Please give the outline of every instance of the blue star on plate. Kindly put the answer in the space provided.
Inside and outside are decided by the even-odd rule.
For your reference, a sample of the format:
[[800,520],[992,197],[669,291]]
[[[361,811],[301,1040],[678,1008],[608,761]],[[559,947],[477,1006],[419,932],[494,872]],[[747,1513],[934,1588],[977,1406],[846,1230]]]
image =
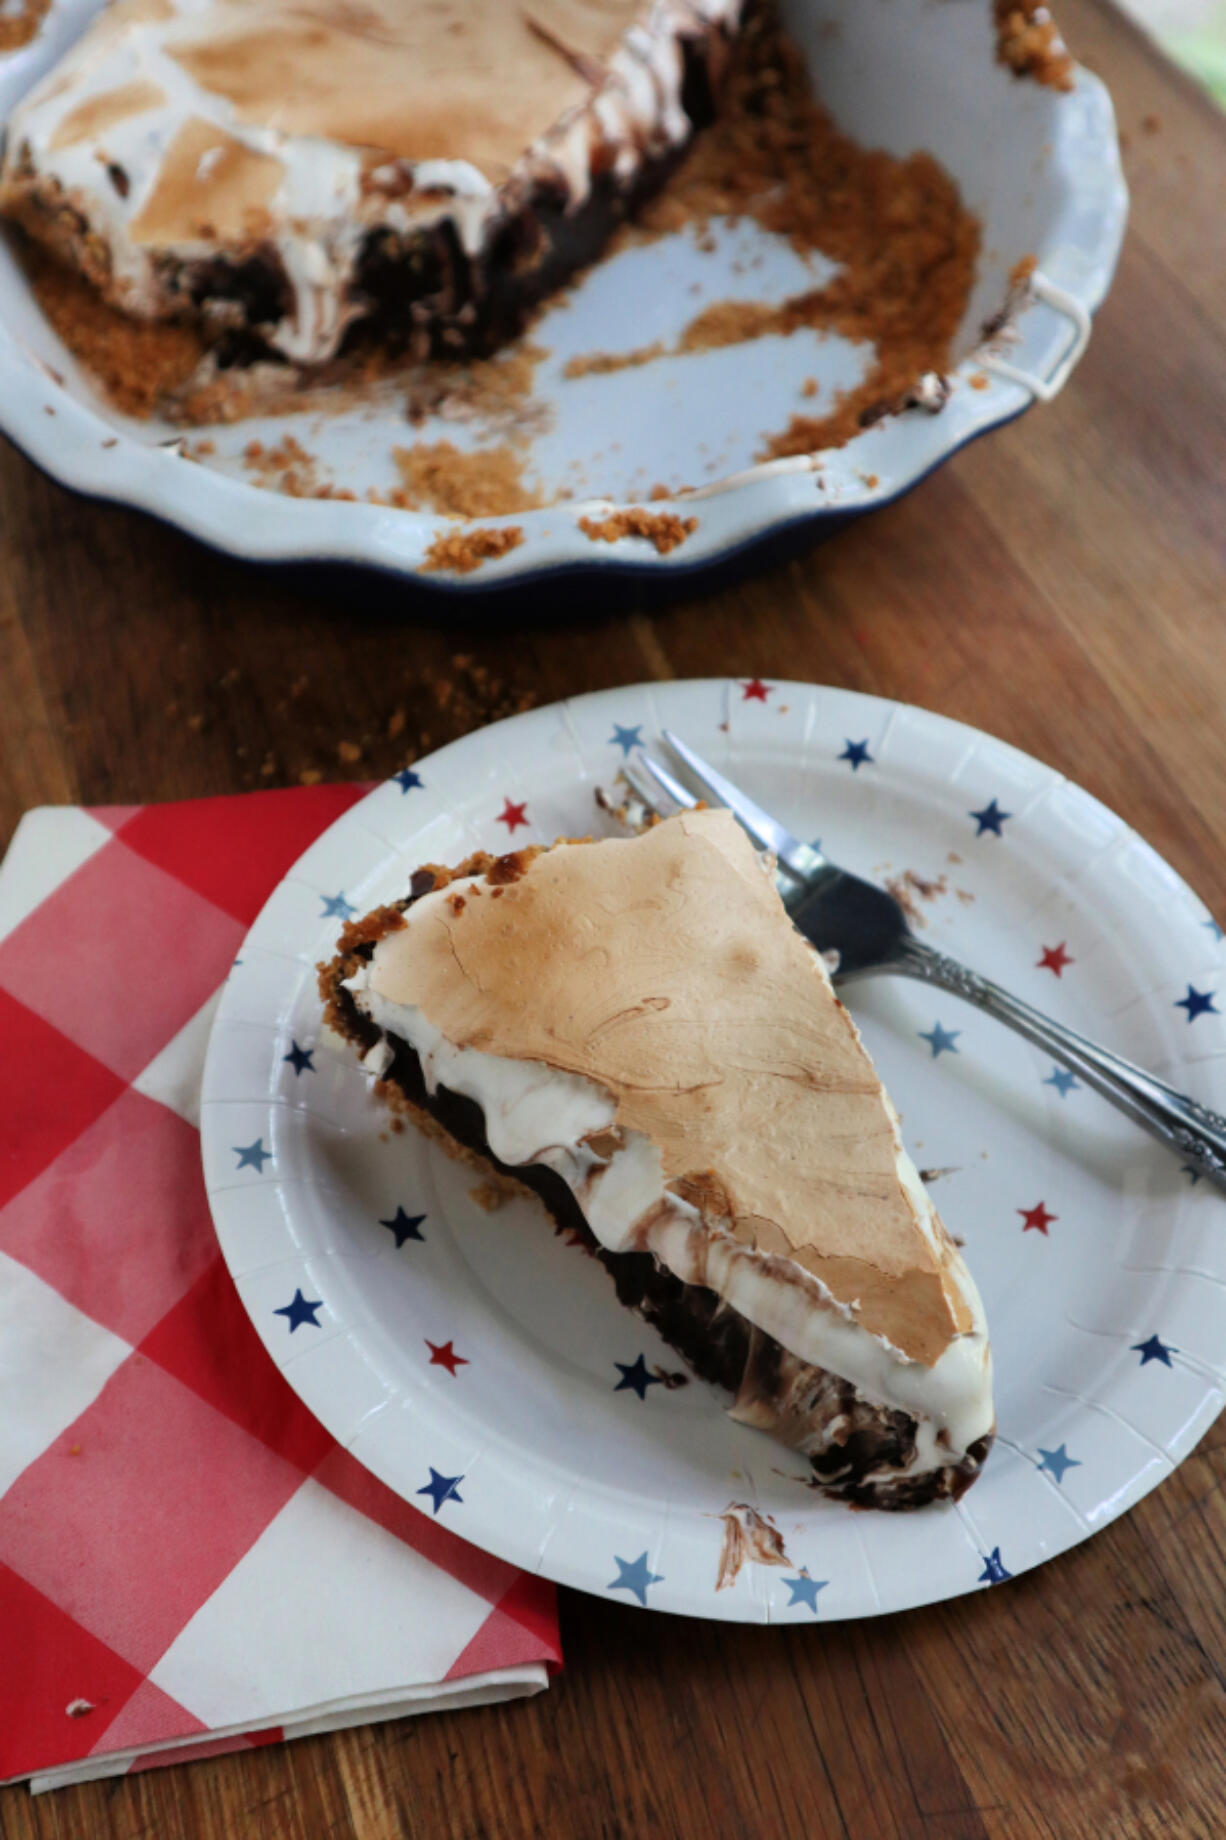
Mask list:
[[393,782],[399,786],[402,794],[406,794],[413,789],[419,789],[423,787],[423,782],[421,778],[412,768],[407,767],[393,776]]
[[1070,1092],[1082,1090],[1081,1085],[1070,1071],[1055,1067],[1051,1075],[1041,1083],[1054,1087],[1063,1100]]
[[1051,1475],[1058,1484],[1063,1482],[1064,1476],[1068,1469],[1081,1466],[1081,1460],[1070,1458],[1067,1453],[1066,1444],[1062,1443],[1056,1450],[1049,1450],[1039,1447],[1039,1456],[1043,1460],[1036,1465],[1038,1469]]
[[290,1052],[282,1057],[284,1062],[289,1064],[293,1067],[296,1077],[300,1077],[304,1071],[315,1071],[313,1064],[313,1050],[307,1050],[300,1047],[293,1038]]
[[233,1151],[238,1157],[237,1169],[252,1168],[262,1174],[263,1163],[272,1159],[272,1153],[264,1150],[261,1136],[248,1146],[232,1146]]
[[1205,928],[1210,930],[1216,942],[1221,942],[1225,936],[1221,925],[1214,918],[1209,918],[1202,923]]
[[977,1582],[991,1585],[1000,1583],[1012,1578],[1013,1574],[1008,1571],[1002,1562],[999,1545],[989,1554],[982,1555],[984,1562],[984,1570],[979,1576]]
[[930,1032],[918,1032],[921,1038],[930,1043],[933,1059],[937,1059],[942,1052],[947,1051],[956,1053],[960,1052],[956,1047],[956,1040],[962,1031],[958,1030],[953,1031],[945,1030],[937,1021]]
[[606,1586],[606,1590],[626,1589],[635,1595],[642,1606],[646,1608],[648,1587],[663,1580],[663,1576],[650,1571],[647,1564],[647,1552],[645,1551],[631,1563],[616,1555],[615,1562],[618,1568],[618,1576]]
[[661,1384],[659,1376],[649,1373],[641,1353],[633,1364],[613,1363],[618,1369],[621,1377],[613,1391],[629,1390],[634,1391],[640,1400],[645,1400],[647,1388],[652,1385]]
[[869,745],[867,740],[856,742],[847,739],[844,750],[837,758],[841,761],[848,761],[854,773],[862,764],[874,764],[874,760],[869,751]]
[[353,905],[349,903],[342,892],[338,892],[334,897],[322,897],[322,908],[321,917],[348,919],[352,917],[357,911]]
[[1144,1341],[1131,1345],[1130,1351],[1141,1353],[1141,1367],[1152,1361],[1158,1361],[1169,1368],[1173,1365],[1170,1359],[1171,1354],[1178,1351],[1171,1345],[1164,1344],[1156,1333]]
[[791,1592],[788,1609],[802,1603],[810,1608],[816,1617],[818,1611],[817,1600],[818,1593],[827,1586],[828,1581],[819,1581],[802,1572],[796,1577],[786,1578],[782,1581]]
[[1013,814],[1000,810],[994,797],[987,806],[981,810],[967,813],[977,824],[976,837],[989,833],[998,837],[1002,836],[1002,826]]
[[287,1317],[291,1334],[303,1325],[320,1326],[315,1313],[323,1307],[322,1300],[306,1300],[300,1289],[296,1289],[293,1300],[287,1305],[279,1307],[274,1313]]
[[394,1233],[397,1250],[409,1240],[424,1241],[425,1237],[420,1229],[427,1215],[409,1216],[402,1207],[398,1206],[393,1217],[389,1219],[380,1219],[379,1224]]
[[623,727],[615,723],[608,744],[620,747],[624,758],[629,756],[633,749],[642,745],[641,725]]
[[463,1500],[458,1491],[458,1485],[464,1479],[463,1474],[452,1477],[444,1476],[430,1466],[430,1481],[415,1492],[419,1495],[429,1495],[432,1501],[434,1516],[438,1515],[443,1505],[450,1500],[462,1505]]
[[1187,1012],[1187,1019],[1189,1023],[1205,1013],[1219,1014],[1214,1003],[1215,991],[1204,992],[1199,991],[1189,983],[1186,998],[1175,1000],[1174,1006],[1184,1008]]

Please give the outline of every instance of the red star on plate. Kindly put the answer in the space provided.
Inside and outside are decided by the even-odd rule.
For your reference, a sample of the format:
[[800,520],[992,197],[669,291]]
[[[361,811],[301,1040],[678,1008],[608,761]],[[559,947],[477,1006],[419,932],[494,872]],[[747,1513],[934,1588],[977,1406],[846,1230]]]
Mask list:
[[444,1366],[453,1377],[460,1365],[470,1364],[467,1358],[458,1356],[454,1351],[452,1342],[449,1340],[446,1344],[436,1345],[427,1339],[426,1344],[430,1351],[430,1364]]
[[743,700],[758,700],[765,703],[774,686],[765,683],[759,678],[755,678],[746,682],[742,682],[740,686],[743,693]]
[[1065,941],[1054,947],[1043,947],[1041,957],[1036,967],[1051,970],[1059,978],[1064,968],[1075,962],[1066,950]]
[[526,802],[516,804],[508,798],[504,802],[504,810],[498,816],[497,821],[504,823],[512,834],[518,826],[527,826],[528,822],[526,815]]
[[1048,1226],[1059,1218],[1048,1211],[1041,1201],[1033,1208],[1015,1210],[1023,1217],[1024,1223],[1023,1231],[1037,1230],[1047,1237]]

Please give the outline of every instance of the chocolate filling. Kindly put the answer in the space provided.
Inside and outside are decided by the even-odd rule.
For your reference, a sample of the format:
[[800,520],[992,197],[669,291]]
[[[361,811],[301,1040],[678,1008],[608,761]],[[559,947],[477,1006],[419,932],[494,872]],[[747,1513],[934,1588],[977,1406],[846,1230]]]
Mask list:
[[[476,254],[466,252],[449,220],[402,236],[388,227],[375,228],[365,238],[349,291],[360,312],[342,343],[342,350],[372,345],[419,359],[486,355],[518,334],[535,307],[572,275],[593,262],[624,219],[663,185],[686,151],[683,145],[644,159],[629,180],[619,179],[610,166],[592,172],[587,196],[577,206],[560,178],[535,180],[490,232]],[[266,341],[293,304],[288,282],[274,250],[262,249],[242,259],[223,255],[175,268],[169,283],[209,322],[208,307],[228,309],[238,323],[226,323],[216,333],[216,358],[223,367],[262,361],[285,362],[284,355]],[[720,78],[729,56],[730,40],[723,28],[683,40],[682,108],[695,131],[709,124],[716,114]]]
[[[537,1193],[561,1230],[577,1235],[612,1275],[619,1300],[647,1320],[701,1378],[736,1395],[738,1416],[788,1441],[789,1424],[812,1434],[829,1425],[831,1434],[821,1449],[808,1452],[816,1487],[860,1506],[897,1510],[960,1497],[978,1474],[993,1442],[990,1435],[975,1441],[961,1458],[912,1477],[902,1473],[915,1455],[917,1423],[908,1413],[871,1404],[848,1381],[820,1367],[802,1362],[707,1287],[685,1283],[646,1252],[610,1252],[597,1242],[572,1191],[559,1173],[540,1165],[507,1166],[492,1153],[480,1104],[441,1085],[429,1093],[419,1057],[410,1045],[391,1032],[386,1034],[361,1012],[340,981],[354,969],[353,959],[338,959],[323,975],[332,1019],[363,1052],[384,1040],[394,1055],[384,1075],[410,1105],[431,1117],[455,1142]],[[374,945],[358,945],[353,958],[369,959]],[[414,880],[414,899],[429,891]]]

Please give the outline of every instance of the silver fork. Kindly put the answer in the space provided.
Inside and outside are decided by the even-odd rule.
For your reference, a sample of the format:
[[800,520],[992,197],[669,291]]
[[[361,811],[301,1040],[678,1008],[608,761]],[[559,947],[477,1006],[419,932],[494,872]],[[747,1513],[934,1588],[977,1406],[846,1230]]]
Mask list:
[[[887,891],[834,865],[816,849],[800,841],[669,730],[663,738],[707,799],[730,809],[753,840],[776,856],[776,884],[795,926],[825,955],[837,954],[836,983],[885,974],[908,976],[946,990],[1006,1024],[1062,1064],[1184,1159],[1188,1168],[1226,1190],[1226,1120],[1136,1066],[1049,1017],[913,935],[902,907]],[[622,771],[644,810],[641,818],[632,809],[624,815],[633,828],[662,813],[658,803],[661,790],[679,807],[693,809],[699,801],[686,785],[662,764],[645,754]]]

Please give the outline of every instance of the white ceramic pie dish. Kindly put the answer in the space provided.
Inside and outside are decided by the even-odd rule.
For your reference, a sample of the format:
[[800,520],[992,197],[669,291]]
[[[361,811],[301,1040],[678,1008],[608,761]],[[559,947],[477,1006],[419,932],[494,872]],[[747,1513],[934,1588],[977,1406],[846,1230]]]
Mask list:
[[[763,436],[788,422],[803,378],[816,377],[823,401],[860,376],[861,357],[842,337],[803,333],[665,359],[608,375],[561,376],[568,357],[671,341],[705,301],[773,298],[813,283],[814,268],[751,224],[721,232],[712,251],[684,232],[601,263],[533,331],[550,356],[539,366],[534,394],[548,405],[547,425],[531,442],[527,480],[550,493],[565,485],[575,496],[543,509],[480,522],[521,526],[523,543],[470,576],[419,575],[438,588],[485,589],[559,568],[684,572],[708,566],[797,525],[831,528],[904,492],[958,448],[1060,389],[1089,338],[1090,318],[1109,288],[1128,211],[1111,103],[1103,84],[1080,68],[1070,94],[1013,77],[995,62],[990,0],[787,0],[785,18],[816,72],[819,96],[856,140],[901,154],[925,147],[952,173],[983,226],[983,256],[963,325],[951,398],[937,415],[916,409],[875,424],[815,468],[809,456],[754,463]],[[273,445],[290,433],[318,460],[321,478],[359,491],[396,484],[392,446],[445,438],[462,447],[481,442],[482,428],[435,420],[409,431],[401,406],[253,420],[192,433],[215,447],[203,463],[185,460],[169,424],[128,419],[106,405],[46,322],[8,245],[0,241],[0,428],[35,462],[72,489],[141,508],[232,554],[259,561],[360,563],[414,578],[445,519],[366,503],[295,499],[254,485],[242,451],[254,439]],[[643,503],[653,483],[696,487],[680,508],[699,521],[688,541],[665,556],[640,537],[596,544],[578,528],[579,517]],[[98,0],[54,0],[39,38],[0,61],[0,120],[98,10]],[[1024,256],[1037,257],[1037,293],[1006,334],[985,347],[981,332],[1005,301],[1010,270]]]

